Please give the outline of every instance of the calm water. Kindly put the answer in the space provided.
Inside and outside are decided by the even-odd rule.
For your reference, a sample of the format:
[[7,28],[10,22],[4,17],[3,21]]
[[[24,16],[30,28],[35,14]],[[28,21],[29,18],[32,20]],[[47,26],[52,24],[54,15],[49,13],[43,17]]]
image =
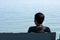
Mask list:
[[[53,1],[51,0],[51,1],[48,1],[48,0],[45,1],[39,1],[39,0],[35,1],[35,0],[33,0],[33,1],[31,0],[31,1],[28,1],[28,0],[23,0],[23,1],[21,0],[20,1],[18,0],[18,1],[15,0],[15,1],[14,0],[12,1],[12,0],[6,0],[6,1],[3,0],[2,1],[0,0],[0,32],[13,32],[13,33],[26,32],[28,31],[28,29],[30,26],[36,25],[34,24],[34,15],[35,15],[35,13],[40,12],[44,13],[45,16],[45,20],[43,24],[44,26],[47,26],[50,27],[50,28],[52,32],[56,32],[57,33],[57,38],[59,38],[59,32],[60,32],[60,1],[59,0],[58,1],[57,0],[53,0]],[[52,2],[51,1],[52,1]],[[43,3],[44,2],[44,3]]]

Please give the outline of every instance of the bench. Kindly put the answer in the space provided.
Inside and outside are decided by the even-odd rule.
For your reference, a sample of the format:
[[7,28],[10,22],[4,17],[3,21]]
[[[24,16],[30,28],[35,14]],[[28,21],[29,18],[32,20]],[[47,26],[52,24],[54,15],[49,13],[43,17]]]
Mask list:
[[56,34],[55,32],[51,33],[0,33],[0,40],[55,40]]

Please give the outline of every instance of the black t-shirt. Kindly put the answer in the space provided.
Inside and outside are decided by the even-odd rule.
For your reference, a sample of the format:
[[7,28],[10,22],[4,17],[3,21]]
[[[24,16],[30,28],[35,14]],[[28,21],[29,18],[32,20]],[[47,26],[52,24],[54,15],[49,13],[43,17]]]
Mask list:
[[33,26],[29,28],[28,33],[34,32],[35,33],[47,32],[51,32],[49,27],[42,26],[44,27],[40,30],[35,26]]

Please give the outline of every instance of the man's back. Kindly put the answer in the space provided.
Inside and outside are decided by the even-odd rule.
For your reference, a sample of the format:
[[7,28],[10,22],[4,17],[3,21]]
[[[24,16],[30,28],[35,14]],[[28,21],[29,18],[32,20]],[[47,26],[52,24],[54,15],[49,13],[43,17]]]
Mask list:
[[36,33],[45,32],[51,32],[50,29],[50,28],[43,26],[43,28],[41,30],[39,29],[35,26],[31,27],[30,27],[28,31],[28,33],[32,32]]

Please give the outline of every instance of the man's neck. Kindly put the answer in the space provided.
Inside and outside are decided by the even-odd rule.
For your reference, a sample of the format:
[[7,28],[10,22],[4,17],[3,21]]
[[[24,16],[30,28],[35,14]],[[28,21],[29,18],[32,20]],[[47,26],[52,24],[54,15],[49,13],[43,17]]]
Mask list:
[[41,24],[37,26],[38,29],[42,29],[43,25],[42,27],[42,24]]

